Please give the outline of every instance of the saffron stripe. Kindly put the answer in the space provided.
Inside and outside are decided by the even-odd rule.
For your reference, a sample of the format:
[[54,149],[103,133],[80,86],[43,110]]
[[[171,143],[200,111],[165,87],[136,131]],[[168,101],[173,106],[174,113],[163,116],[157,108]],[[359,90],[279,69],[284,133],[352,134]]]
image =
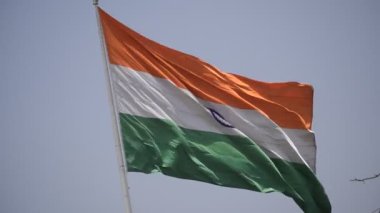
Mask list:
[[166,47],[146,38],[123,25],[100,9],[100,13],[109,59],[111,64],[121,65],[142,72],[147,72],[157,77],[168,79],[180,88],[184,88],[188,90],[196,96],[204,100],[243,109],[254,109],[268,117],[280,126],[284,128],[303,129],[311,129],[312,119],[312,109],[313,89],[310,85],[293,82],[279,83],[267,83],[253,80],[237,75],[229,74],[221,71],[215,67],[195,57]]

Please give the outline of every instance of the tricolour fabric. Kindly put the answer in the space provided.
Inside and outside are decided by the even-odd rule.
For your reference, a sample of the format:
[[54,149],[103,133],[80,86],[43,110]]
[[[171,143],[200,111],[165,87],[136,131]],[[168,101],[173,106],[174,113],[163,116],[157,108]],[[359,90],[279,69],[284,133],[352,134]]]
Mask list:
[[313,90],[311,86],[294,82],[278,83],[266,83],[223,72],[211,65],[197,58],[163,46],[136,33],[99,9],[108,57],[112,91],[118,115],[124,147],[125,157],[129,171],[149,173],[158,172],[175,177],[196,180],[229,187],[241,188],[263,192],[279,191],[292,198],[306,212],[331,212],[331,207],[323,188],[314,175],[316,150],[314,134],[311,130]]

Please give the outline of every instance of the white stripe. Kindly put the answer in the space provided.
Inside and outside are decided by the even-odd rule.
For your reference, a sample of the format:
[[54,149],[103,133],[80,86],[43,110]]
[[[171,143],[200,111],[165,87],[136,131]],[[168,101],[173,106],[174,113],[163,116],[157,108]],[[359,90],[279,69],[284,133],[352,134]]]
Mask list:
[[[110,64],[110,69],[112,74],[113,88],[117,101],[117,108],[119,112],[134,115],[151,118],[169,119],[184,128],[218,133],[222,134],[237,135],[249,138],[262,148],[270,157],[298,163],[306,163],[315,172],[315,142],[313,132],[307,130],[293,129],[284,129],[279,127],[272,121],[255,110],[240,109],[199,99],[193,95],[188,90],[179,88],[170,81],[162,78],[155,77],[148,73],[135,71],[129,68]],[[221,125],[211,114],[208,108],[212,108],[222,115],[228,123],[236,128],[231,128]]]

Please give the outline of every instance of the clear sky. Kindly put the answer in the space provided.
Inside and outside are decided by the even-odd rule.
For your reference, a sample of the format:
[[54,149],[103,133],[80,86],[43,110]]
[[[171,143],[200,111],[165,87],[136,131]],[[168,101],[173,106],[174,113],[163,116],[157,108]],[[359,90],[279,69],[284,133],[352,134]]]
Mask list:
[[[377,136],[380,104],[380,1],[361,0],[353,1],[312,1],[290,0],[267,1],[151,0],[144,1],[110,0],[99,3],[109,13],[132,28],[152,39],[168,46],[197,56],[225,71],[240,74],[262,81],[296,81],[310,83],[315,87],[314,108],[314,128],[317,140],[317,175],[330,198],[334,212],[369,213],[380,207],[380,178],[361,183],[349,182],[350,179],[370,176],[380,172],[380,142]],[[0,212],[9,213],[72,213],[81,212],[102,213],[107,212],[122,213],[124,207],[112,132],[111,112],[108,102],[104,69],[94,9],[91,1],[11,0],[1,0],[0,5],[0,198]],[[266,194],[162,176],[132,173],[128,175],[133,213],[145,213],[156,212],[165,213],[216,212],[220,213],[285,212],[301,212],[292,200],[279,193]]]

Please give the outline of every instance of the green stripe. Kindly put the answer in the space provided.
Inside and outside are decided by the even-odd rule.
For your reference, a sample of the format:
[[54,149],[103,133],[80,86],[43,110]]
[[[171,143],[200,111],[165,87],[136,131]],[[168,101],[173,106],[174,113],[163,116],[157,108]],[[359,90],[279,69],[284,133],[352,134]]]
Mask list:
[[120,114],[120,121],[125,152],[129,171],[148,173],[158,172],[175,177],[200,181],[228,187],[240,188],[263,192],[279,191],[293,198],[298,205],[307,213],[331,212],[331,207],[328,199],[322,187],[311,170],[302,164],[290,163],[282,160],[269,158],[253,141],[247,138],[181,128],[171,121],[152,118],[147,118],[125,114]]

